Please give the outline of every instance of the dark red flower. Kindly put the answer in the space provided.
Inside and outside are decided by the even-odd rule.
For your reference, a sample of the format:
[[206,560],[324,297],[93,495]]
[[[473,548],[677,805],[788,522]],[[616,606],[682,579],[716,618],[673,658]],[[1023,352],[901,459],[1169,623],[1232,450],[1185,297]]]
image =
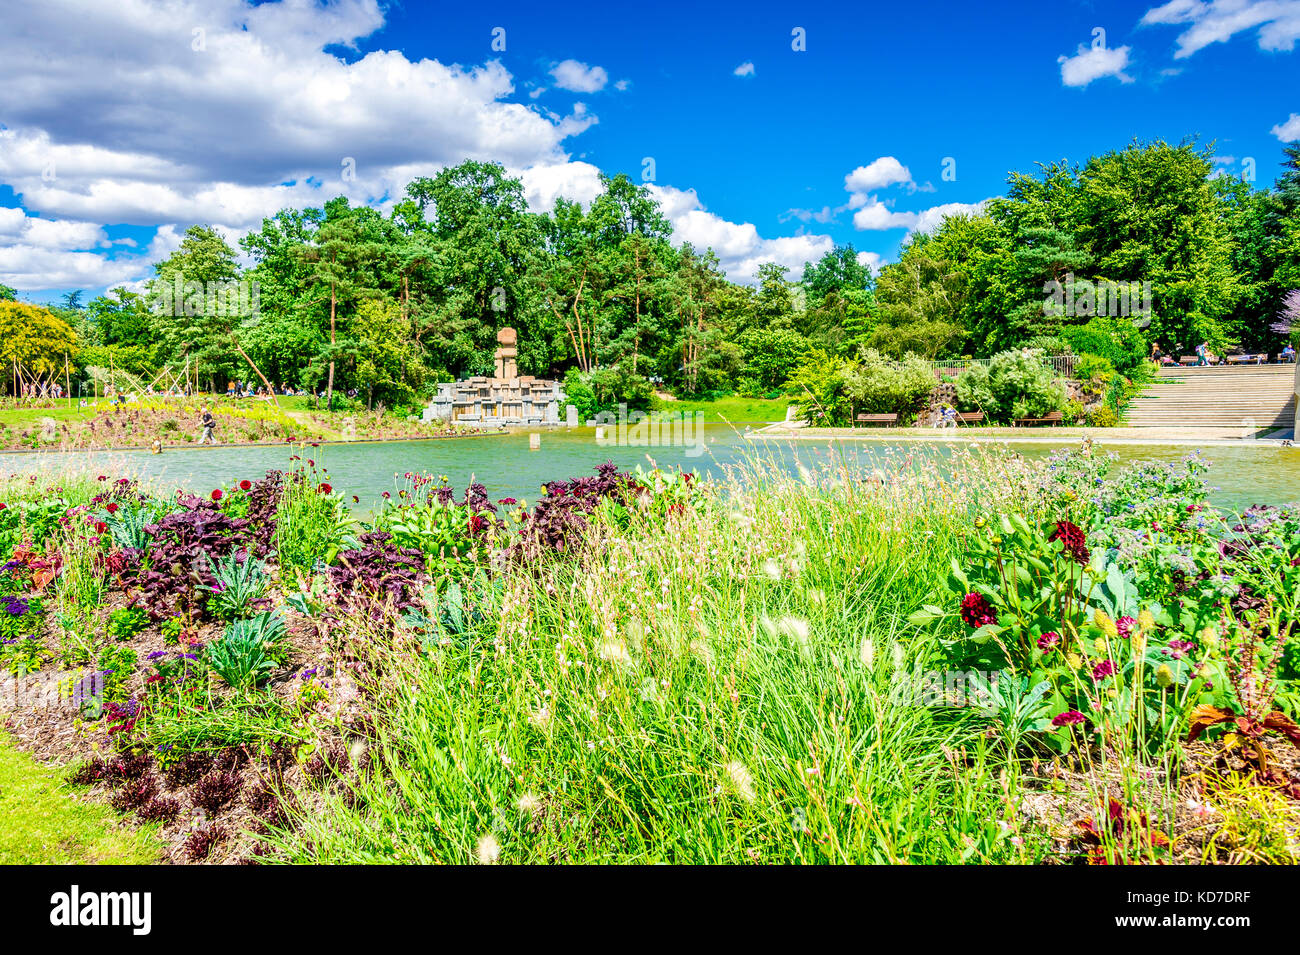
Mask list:
[[107,530],[107,524],[101,521],[95,523],[95,527],[96,533],[100,534],[104,534]]
[[249,479],[244,479],[239,482],[239,488],[244,491],[248,491],[252,488],[252,483]]
[[996,614],[986,598],[980,593],[973,592],[967,594],[961,603],[960,612],[961,617],[971,628],[976,629],[984,625],[996,622]]
[[1067,520],[1057,521],[1054,530],[1049,536],[1050,541],[1061,541],[1064,552],[1069,554],[1073,560],[1080,564],[1086,564],[1090,556],[1089,550],[1086,544],[1086,535],[1078,526]]
[[115,503],[108,503],[106,506],[106,511],[110,514],[114,514],[119,509],[119,505]]
[[1059,633],[1052,631],[1042,634],[1037,641],[1037,646],[1046,653],[1055,648],[1060,644],[1061,640]]
[[7,508],[7,505],[1,502],[0,503],[0,510],[3,510]]
[[211,500],[216,501],[220,501],[223,496],[223,492],[219,489],[214,489],[211,493]]
[[320,493],[329,495],[328,494],[332,493],[332,486],[328,483],[322,483],[320,484],[318,489]]
[[1100,682],[1116,673],[1115,667],[1112,661],[1108,659],[1096,665],[1092,671],[1092,675],[1095,682]]
[[1137,623],[1136,619],[1130,616],[1121,616],[1116,622],[1117,633],[1120,638],[1129,639],[1132,633],[1133,628]]

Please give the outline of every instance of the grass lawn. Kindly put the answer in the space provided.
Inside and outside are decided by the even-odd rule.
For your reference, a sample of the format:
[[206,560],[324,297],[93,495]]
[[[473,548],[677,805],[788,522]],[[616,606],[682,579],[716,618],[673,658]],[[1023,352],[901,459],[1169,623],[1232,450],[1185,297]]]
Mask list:
[[46,417],[52,418],[61,423],[86,419],[92,416],[92,410],[88,408],[79,408],[74,403],[71,408],[62,403],[56,408],[0,408],[0,425],[15,429],[36,427]]
[[685,400],[663,401],[660,406],[663,410],[687,413],[704,412],[706,423],[728,422],[735,424],[769,423],[784,420],[790,400],[784,397],[775,399],[733,397],[714,400]]
[[44,767],[28,756],[15,750],[4,735],[0,733],[0,865],[25,864],[145,864],[157,861],[159,854],[149,829],[128,830],[118,826],[115,813],[106,806],[68,793],[57,771]]

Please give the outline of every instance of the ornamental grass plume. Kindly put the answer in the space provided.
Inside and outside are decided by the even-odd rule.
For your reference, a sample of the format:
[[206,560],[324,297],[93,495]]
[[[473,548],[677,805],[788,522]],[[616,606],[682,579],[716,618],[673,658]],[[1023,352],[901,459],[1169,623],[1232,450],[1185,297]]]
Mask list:
[[492,865],[498,863],[501,853],[501,847],[497,839],[490,833],[480,837],[477,842],[475,852],[476,861],[482,865]]
[[726,764],[725,769],[727,777],[731,790],[745,802],[750,803],[756,801],[753,778],[748,769],[740,761],[731,761]]

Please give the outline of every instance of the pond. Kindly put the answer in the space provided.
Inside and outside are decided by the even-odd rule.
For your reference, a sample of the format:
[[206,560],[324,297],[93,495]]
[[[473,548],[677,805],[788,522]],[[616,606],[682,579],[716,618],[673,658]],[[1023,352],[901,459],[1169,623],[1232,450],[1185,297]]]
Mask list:
[[[395,477],[409,470],[445,475],[459,492],[472,479],[485,485],[492,496],[536,500],[543,482],[591,474],[594,466],[609,459],[625,470],[655,460],[659,465],[716,474],[725,465],[758,456],[792,469],[796,459],[811,463],[841,454],[848,462],[891,471],[909,452],[947,457],[953,447],[944,443],[836,440],[749,441],[727,425],[703,426],[706,448],[602,446],[590,428],[541,432],[541,450],[531,451],[527,432],[441,440],[323,445],[300,452],[328,469],[332,486],[370,507],[395,486]],[[51,454],[10,454],[0,458],[0,473],[27,473],[34,469],[78,469],[113,475],[134,474],[167,486],[182,486],[199,493],[243,479],[260,477],[269,468],[290,468],[294,446],[241,447],[170,449],[159,456],[143,452],[82,452]],[[1201,449],[1213,466],[1209,473],[1214,503],[1239,509],[1254,503],[1278,504],[1300,501],[1300,449],[1245,441],[1239,445],[1218,445]],[[1175,461],[1194,449],[1190,445],[1106,445],[1100,441],[1097,447],[1117,455],[1121,464],[1141,460]],[[1007,443],[1028,459],[1046,457],[1062,445]]]

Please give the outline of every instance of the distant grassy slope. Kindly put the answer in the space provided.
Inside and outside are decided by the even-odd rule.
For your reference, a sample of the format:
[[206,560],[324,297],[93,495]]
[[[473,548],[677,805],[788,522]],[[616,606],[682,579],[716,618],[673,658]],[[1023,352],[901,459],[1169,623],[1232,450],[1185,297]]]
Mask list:
[[790,400],[786,398],[773,399],[729,397],[715,400],[685,400],[663,401],[660,406],[663,410],[687,413],[702,412],[706,415],[706,424],[727,421],[733,424],[743,424],[766,423],[784,420]]

